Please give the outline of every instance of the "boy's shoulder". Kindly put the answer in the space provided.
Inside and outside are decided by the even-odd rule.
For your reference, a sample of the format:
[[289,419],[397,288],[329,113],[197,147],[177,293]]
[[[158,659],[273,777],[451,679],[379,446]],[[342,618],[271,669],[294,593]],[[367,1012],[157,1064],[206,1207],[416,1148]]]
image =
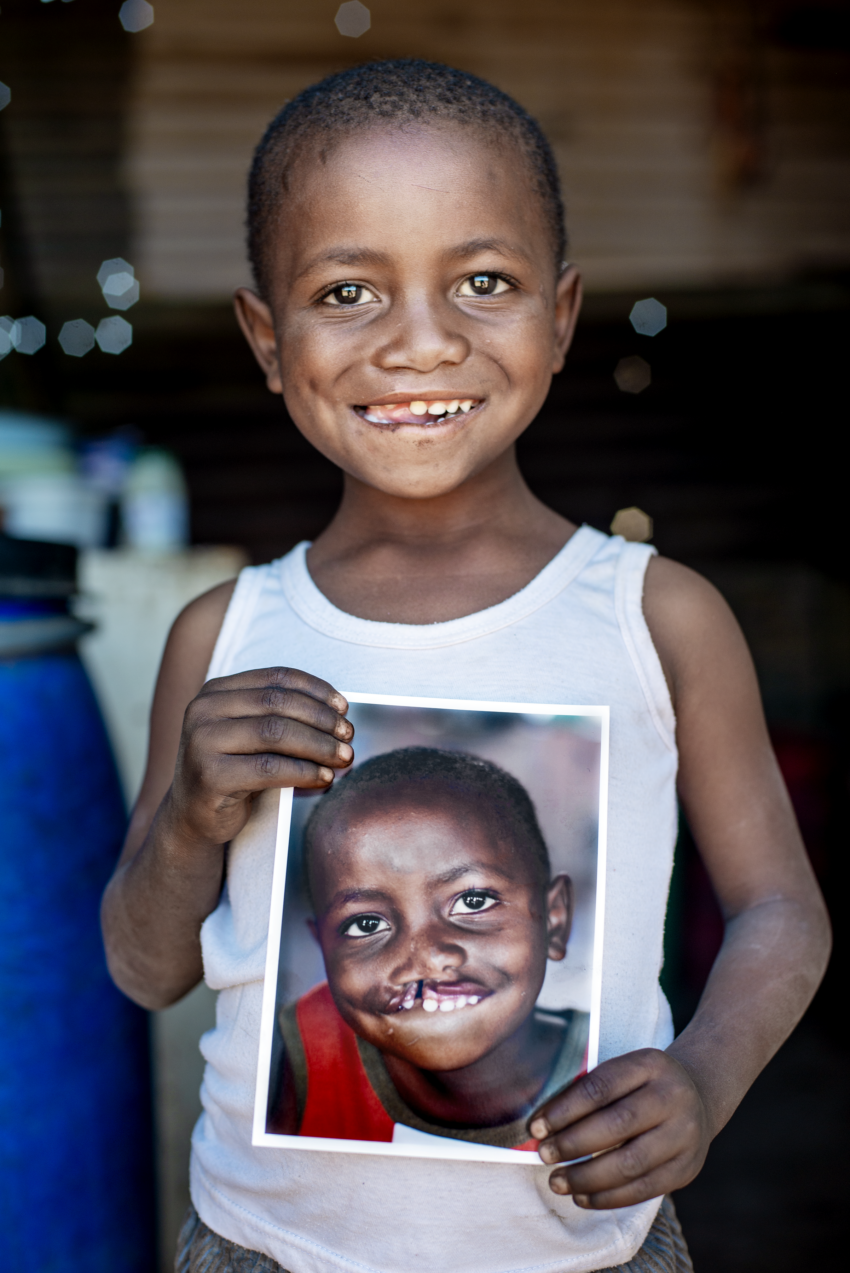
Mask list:
[[216,586],[188,603],[178,615],[171,628],[163,657],[162,672],[193,688],[189,700],[196,695],[203,684],[221,628],[237,582],[234,578]]
[[733,612],[717,588],[695,570],[665,557],[657,556],[648,562],[644,586],[643,612],[675,705],[683,686],[701,669],[705,670],[717,663],[750,658]]

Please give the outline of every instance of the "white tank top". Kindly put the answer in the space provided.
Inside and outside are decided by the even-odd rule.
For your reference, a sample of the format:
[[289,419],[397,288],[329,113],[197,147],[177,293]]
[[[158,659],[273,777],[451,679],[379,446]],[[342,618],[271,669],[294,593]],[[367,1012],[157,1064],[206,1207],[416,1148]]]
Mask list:
[[[425,626],[368,621],[340,611],[317,589],[307,570],[304,543],[275,563],[242,571],[215,647],[209,678],[277,665],[302,668],[345,692],[610,706],[609,817],[600,1060],[646,1046],[665,1048],[673,1038],[671,1014],[658,984],[666,903],[677,827],[675,722],[666,682],[642,612],[643,578],[653,549],[582,527],[528,586],[498,605],[462,618]],[[204,1110],[194,1132],[191,1174],[192,1201],[204,1222],[225,1238],[268,1255],[292,1273],[581,1273],[626,1262],[640,1248],[657,1210],[658,1200],[613,1211],[585,1211],[548,1190],[549,1168],[253,1147],[251,1136],[278,792],[267,792],[228,851],[226,883],[220,903],[201,928],[205,980],[218,994],[217,1025],[201,1040],[206,1069],[202,1092]]]

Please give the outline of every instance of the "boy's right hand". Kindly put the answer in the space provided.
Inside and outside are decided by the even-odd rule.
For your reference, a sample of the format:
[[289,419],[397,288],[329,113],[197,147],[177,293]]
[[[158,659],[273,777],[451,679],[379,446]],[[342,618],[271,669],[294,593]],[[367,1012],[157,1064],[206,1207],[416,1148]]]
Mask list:
[[249,816],[254,795],[267,788],[295,787],[322,790],[334,780],[334,770],[349,767],[354,755],[350,742],[355,730],[345,716],[349,703],[325,681],[299,670],[278,667],[247,672],[208,681],[185,712],[174,780],[167,799],[169,821],[179,836],[202,845],[219,846],[229,841],[243,828]]

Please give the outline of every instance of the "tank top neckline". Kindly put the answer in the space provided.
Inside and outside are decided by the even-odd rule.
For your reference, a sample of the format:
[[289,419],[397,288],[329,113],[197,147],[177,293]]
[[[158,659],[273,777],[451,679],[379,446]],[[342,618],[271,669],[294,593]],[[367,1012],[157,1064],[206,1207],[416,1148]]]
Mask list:
[[525,587],[496,605],[459,618],[422,625],[405,624],[363,619],[339,609],[321,592],[310,574],[306,560],[309,541],[302,541],[279,561],[280,582],[288,603],[304,622],[318,632],[354,644],[375,647],[424,650],[453,645],[485,636],[524,619],[550,602],[570,584],[609,539],[607,535],[583,524],[559,551]]

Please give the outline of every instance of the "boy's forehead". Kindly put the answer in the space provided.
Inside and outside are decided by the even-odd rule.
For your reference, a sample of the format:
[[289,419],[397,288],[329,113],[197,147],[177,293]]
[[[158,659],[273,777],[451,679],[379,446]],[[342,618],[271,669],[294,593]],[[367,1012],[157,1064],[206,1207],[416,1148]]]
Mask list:
[[278,259],[290,281],[323,262],[323,255],[379,249],[387,256],[449,252],[470,242],[490,240],[503,243],[509,250],[550,259],[551,253],[541,199],[532,191],[528,161],[511,138],[498,145],[478,128],[443,124],[436,126],[374,128],[338,139],[324,151],[317,146],[302,152],[293,167],[281,212]]
[[420,869],[424,860],[439,874],[460,865],[475,863],[497,866],[508,876],[525,875],[529,855],[527,845],[519,843],[516,826],[500,825],[482,793],[453,790],[448,784],[433,781],[424,783],[401,783],[379,790],[353,793],[324,825],[315,841],[325,869],[333,875],[344,869],[370,867],[404,873]]

